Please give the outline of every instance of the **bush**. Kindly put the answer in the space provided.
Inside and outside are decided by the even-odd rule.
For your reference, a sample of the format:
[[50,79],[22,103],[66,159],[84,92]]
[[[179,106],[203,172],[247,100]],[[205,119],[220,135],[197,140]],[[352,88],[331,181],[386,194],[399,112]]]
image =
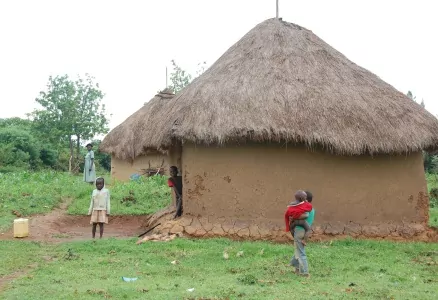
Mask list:
[[58,161],[58,153],[57,151],[50,148],[44,148],[40,150],[40,158],[43,164],[52,168],[55,167]]
[[429,194],[430,207],[438,207],[438,188],[436,187],[434,187],[430,189]]
[[3,166],[7,165],[22,168],[37,168],[40,163],[41,165],[40,154],[40,148],[39,144],[30,133],[22,129],[13,127],[9,128],[0,128],[0,165]]

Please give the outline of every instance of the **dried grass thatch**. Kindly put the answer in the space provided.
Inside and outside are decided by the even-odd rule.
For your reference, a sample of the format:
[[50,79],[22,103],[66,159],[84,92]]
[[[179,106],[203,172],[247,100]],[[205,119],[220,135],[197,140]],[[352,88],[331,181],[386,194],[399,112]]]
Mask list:
[[170,100],[174,95],[170,89],[165,89],[158,94],[132,115],[106,135],[99,147],[101,151],[114,155],[118,158],[128,160],[132,160],[138,156],[147,154],[152,150],[146,147],[151,134],[150,126],[158,121],[161,115],[161,110],[168,100]]
[[[237,42],[204,73],[176,96],[165,104],[166,109],[161,110],[159,119],[144,131],[144,146],[157,148],[169,146],[174,138],[198,143],[221,144],[238,140],[290,142],[304,143],[309,146],[320,145],[337,153],[352,155],[367,153],[401,153],[438,148],[438,120],[419,105],[372,73],[353,63],[310,31],[297,25],[285,22],[279,19],[269,19],[258,25]],[[130,147],[121,137],[121,146]]]

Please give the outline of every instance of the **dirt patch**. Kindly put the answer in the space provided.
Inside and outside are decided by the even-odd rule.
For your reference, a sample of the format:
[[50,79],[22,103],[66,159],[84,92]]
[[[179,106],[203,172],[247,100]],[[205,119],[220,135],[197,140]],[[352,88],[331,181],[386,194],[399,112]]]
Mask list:
[[[66,214],[66,210],[71,201],[70,199],[65,201],[57,208],[48,214],[44,215],[36,215],[29,217],[29,237],[23,238],[23,240],[38,241],[56,243],[77,240],[84,240],[91,239],[91,228],[89,216],[75,216]],[[104,238],[115,237],[133,237],[143,232],[150,216],[109,216],[109,224],[105,225]],[[13,234],[13,228],[7,232],[0,234],[0,240],[9,240],[14,239]]]

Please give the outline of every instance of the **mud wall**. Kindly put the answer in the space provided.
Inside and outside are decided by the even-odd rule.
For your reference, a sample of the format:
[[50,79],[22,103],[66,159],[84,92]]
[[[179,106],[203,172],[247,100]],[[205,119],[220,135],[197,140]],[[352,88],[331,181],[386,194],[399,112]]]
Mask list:
[[159,168],[162,164],[166,174],[168,174],[169,164],[167,156],[160,154],[151,154],[146,156],[139,156],[133,161],[122,160],[112,156],[111,161],[111,173],[112,179],[120,180],[125,181],[129,180],[132,174],[141,174],[143,169],[148,169],[150,164],[150,168]]
[[313,192],[316,212],[315,227],[327,233],[345,233],[347,227],[361,232],[363,226],[371,226],[370,230],[380,231],[372,226],[384,224],[384,232],[389,232],[401,224],[426,224],[428,216],[428,199],[426,195],[426,184],[421,153],[416,153],[406,156],[396,156],[382,155],[373,157],[367,156],[353,157],[335,156],[322,151],[311,152],[302,147],[281,147],[277,145],[260,145],[255,144],[243,146],[207,147],[190,144],[184,144],[182,156],[184,183],[184,214],[188,219],[192,217],[206,219],[210,223],[233,224],[238,227],[240,222],[245,228],[251,224],[266,224],[280,229],[283,225],[283,216],[286,206],[292,199],[294,191],[301,189],[307,189]]

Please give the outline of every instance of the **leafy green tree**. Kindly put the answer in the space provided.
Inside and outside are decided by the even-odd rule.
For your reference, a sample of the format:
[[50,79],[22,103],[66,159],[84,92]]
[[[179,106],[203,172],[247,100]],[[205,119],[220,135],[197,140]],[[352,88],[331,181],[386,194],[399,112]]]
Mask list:
[[72,130],[75,117],[75,106],[74,99],[76,92],[74,82],[71,81],[67,75],[62,76],[49,77],[49,81],[46,87],[48,91],[41,91],[39,96],[35,101],[41,105],[42,109],[34,111],[31,115],[34,119],[33,125],[35,130],[39,132],[44,136],[44,140],[56,145],[58,150],[68,142],[70,150],[70,160],[69,171],[71,171],[71,159],[73,156],[73,135]]
[[[425,172],[430,173],[436,173],[438,170],[438,157],[434,155],[430,155],[430,154],[424,151],[423,152],[423,158],[424,168]],[[417,103],[416,98],[411,91],[407,91],[407,96]],[[423,98],[420,103],[420,105],[424,108],[425,108],[425,104]]]
[[170,78],[171,84],[169,87],[173,90],[175,94],[179,92],[186,86],[190,83],[192,79],[192,75],[178,66],[174,60],[171,60],[173,70],[170,75]]
[[0,166],[13,166],[18,168],[33,169],[38,168],[41,163],[40,156],[40,146],[38,142],[30,132],[19,128],[11,127],[0,128]]
[[17,118],[19,117],[14,117],[10,118],[0,119],[0,128],[9,127],[11,126],[18,127],[30,130],[32,126],[32,121],[27,119]]
[[[415,97],[411,91],[408,91],[407,94],[407,96],[413,100],[413,101],[417,102],[416,99],[416,95]],[[425,107],[425,103],[423,98],[420,103],[420,104],[424,109]]]
[[6,119],[0,119],[0,137],[1,141],[0,146],[0,164],[3,170],[6,168],[13,169],[31,169],[35,170],[41,167],[56,167],[58,160],[58,153],[52,144],[44,140],[38,131],[33,130],[32,121],[30,120],[18,118],[10,118]]
[[100,167],[101,167],[107,171],[111,171],[111,155],[108,154],[100,151],[99,148],[99,146],[101,142],[101,140],[98,140],[96,139],[92,141],[93,146],[94,144],[94,149],[96,149],[94,153],[95,153],[95,161],[97,161]]
[[105,106],[102,102],[104,95],[100,89],[98,83],[94,83],[94,78],[93,78],[87,74],[85,80],[80,78],[75,82],[76,90],[75,104],[77,109],[76,118],[73,127],[74,134],[76,138],[76,151],[77,159],[80,152],[81,141],[84,140],[92,139],[95,135],[108,133],[109,129],[108,127],[109,119],[106,117]]
[[416,101],[416,98],[411,91],[408,91],[407,94],[408,97],[414,101]]
[[[173,70],[170,75],[170,79],[171,83],[169,86],[174,92],[176,94],[182,90],[184,88],[192,81],[193,77],[191,74],[184,70],[179,66],[176,64],[175,60],[171,60]],[[205,70],[206,62],[203,62],[198,64],[195,78],[201,75]]]
[[[108,119],[105,112],[105,106],[102,104],[103,94],[97,83],[94,83],[94,78],[86,74],[85,79],[80,78],[75,81],[71,80],[67,75],[53,77],[49,77],[46,91],[42,91],[36,101],[41,105],[42,109],[35,110],[31,115],[34,119],[34,127],[45,136],[47,140],[58,145],[58,150],[68,143],[70,151],[69,168],[70,172],[74,164],[76,172],[77,170],[81,141],[85,139],[89,139],[98,134],[103,134],[108,132]],[[73,160],[75,147],[76,149],[76,165]]]

